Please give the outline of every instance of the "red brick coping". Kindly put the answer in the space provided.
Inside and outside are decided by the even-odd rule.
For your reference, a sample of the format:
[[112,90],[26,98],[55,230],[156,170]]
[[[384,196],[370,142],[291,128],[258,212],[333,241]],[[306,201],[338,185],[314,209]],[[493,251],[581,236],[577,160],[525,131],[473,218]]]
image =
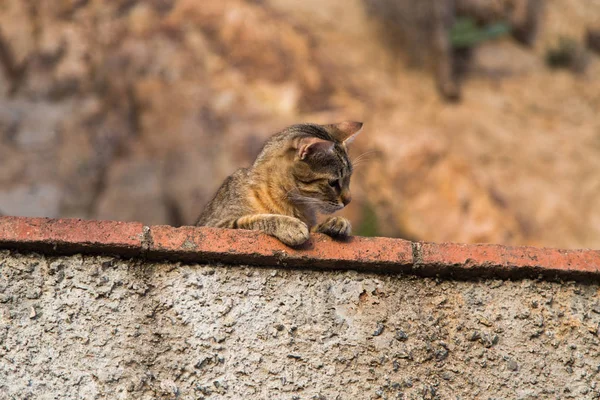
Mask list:
[[31,251],[50,254],[105,254],[161,260],[176,260],[190,262],[216,262],[274,267],[296,267],[316,269],[349,269],[387,273],[404,272],[427,276],[448,276],[460,278],[487,277],[509,278],[536,277],[600,281],[600,250],[567,250],[527,247],[513,247],[485,244],[468,245],[464,244],[413,242],[400,239],[353,237],[345,241],[336,241],[320,234],[313,234],[311,240],[300,248],[290,248],[271,237],[256,231],[218,229],[205,227],[193,227],[147,226],[134,222],[96,221],[85,220],[12,217],[0,217],[0,248]]

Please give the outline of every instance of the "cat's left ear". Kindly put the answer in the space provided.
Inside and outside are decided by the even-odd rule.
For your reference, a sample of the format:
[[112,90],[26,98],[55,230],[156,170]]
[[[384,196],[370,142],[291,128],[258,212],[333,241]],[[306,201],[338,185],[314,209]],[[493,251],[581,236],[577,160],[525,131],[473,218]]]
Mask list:
[[326,153],[332,152],[334,146],[334,142],[329,141],[322,139],[314,137],[305,137],[300,139],[296,146],[297,150],[298,157],[303,160],[308,156],[319,152]]
[[363,126],[362,122],[347,121],[331,125],[336,129],[335,136],[338,141],[344,145],[347,145],[351,143],[361,131]]

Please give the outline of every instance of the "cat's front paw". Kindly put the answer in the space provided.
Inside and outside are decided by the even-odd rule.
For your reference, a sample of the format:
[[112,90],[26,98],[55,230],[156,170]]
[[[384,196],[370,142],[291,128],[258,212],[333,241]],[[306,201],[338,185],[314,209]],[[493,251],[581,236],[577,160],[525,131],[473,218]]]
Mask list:
[[343,238],[350,236],[351,232],[351,225],[350,221],[342,217],[337,216],[333,217],[330,217],[316,228],[316,232],[324,233],[329,236]]
[[304,243],[308,240],[310,235],[308,227],[305,223],[295,218],[291,218],[284,224],[280,225],[274,235],[278,239],[285,244],[291,246],[296,246],[300,245]]

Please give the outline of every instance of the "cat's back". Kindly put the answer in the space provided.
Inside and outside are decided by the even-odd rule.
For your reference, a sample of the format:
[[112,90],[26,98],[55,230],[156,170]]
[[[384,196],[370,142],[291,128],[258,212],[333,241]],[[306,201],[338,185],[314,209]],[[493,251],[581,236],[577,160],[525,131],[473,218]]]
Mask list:
[[213,198],[207,205],[198,219],[195,225],[200,226],[230,227],[229,225],[238,218],[246,213],[248,207],[244,204],[247,194],[249,168],[241,168],[236,171],[224,181]]

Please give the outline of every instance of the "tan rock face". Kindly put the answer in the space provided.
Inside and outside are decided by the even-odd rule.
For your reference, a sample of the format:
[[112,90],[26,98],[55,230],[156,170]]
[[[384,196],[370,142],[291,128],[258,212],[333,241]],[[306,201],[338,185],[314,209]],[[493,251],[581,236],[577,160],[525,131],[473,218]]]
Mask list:
[[[358,166],[353,183],[354,201],[345,212],[360,231],[419,239],[600,248],[600,209],[595,203],[600,193],[598,123],[599,62],[592,57],[587,77],[551,72],[543,65],[544,46],[563,31],[575,35],[576,20],[585,25],[600,9],[568,7],[560,1],[548,2],[547,17],[536,48],[530,52],[501,41],[478,50],[472,76],[464,85],[464,102],[451,107],[440,102],[427,75],[405,70],[381,44],[359,1],[297,2],[292,0],[201,2],[189,0],[117,1],[40,1],[5,0],[0,8],[0,46],[7,55],[0,63],[0,199],[11,199],[10,207],[0,201],[0,213],[13,213],[16,198],[22,215],[44,214],[38,204],[52,204],[52,212],[60,216],[137,220],[147,223],[190,224],[224,178],[239,167],[249,165],[266,137],[289,124],[305,121],[321,123],[349,119],[365,121],[365,129],[352,149],[355,156],[368,152]],[[52,196],[52,200],[20,195],[26,187],[41,187]],[[566,26],[560,15],[574,22]]]
[[62,192],[60,215],[141,220],[156,223],[190,223],[221,180],[235,169],[251,161],[265,137],[294,120],[299,110],[317,109],[328,102],[327,80],[315,59],[310,36],[266,8],[242,1],[199,5],[195,2],[60,2],[33,3],[10,1],[0,11],[3,45],[10,53],[11,68],[22,67],[26,77],[19,81],[4,73],[0,107],[2,111],[2,154],[6,153],[2,187],[10,195],[24,179],[28,185],[47,180]]
[[[405,144],[399,143],[381,152],[381,161],[371,166],[367,183],[369,192],[379,192],[377,209],[386,211],[394,220],[394,224],[389,224],[385,233],[389,235],[423,238],[440,241],[511,243],[522,241],[523,237],[518,221],[493,187],[488,187],[478,179],[465,161],[447,151],[447,145],[436,141],[435,137],[424,135]],[[391,190],[377,189],[383,185],[390,186]],[[378,170],[387,172],[378,178]],[[392,141],[388,136],[385,141]]]

